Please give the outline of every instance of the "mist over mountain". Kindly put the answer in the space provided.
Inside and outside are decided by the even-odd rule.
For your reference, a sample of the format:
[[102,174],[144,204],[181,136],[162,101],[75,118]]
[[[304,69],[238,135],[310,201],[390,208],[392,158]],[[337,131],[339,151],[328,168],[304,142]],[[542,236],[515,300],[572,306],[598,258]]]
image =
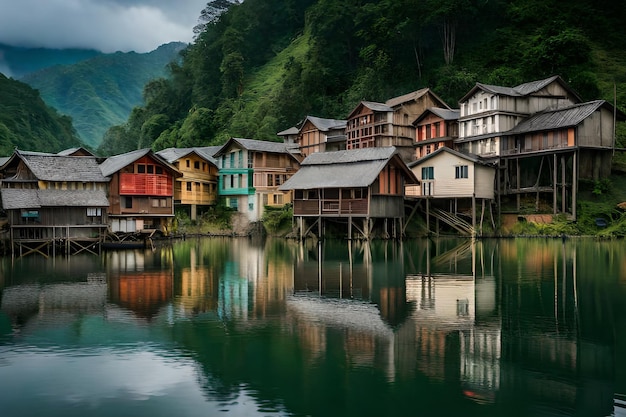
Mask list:
[[71,117],[77,133],[86,145],[95,148],[99,145],[106,130],[112,126],[122,123],[128,118],[133,108],[142,103],[142,91],[148,81],[166,76],[166,66],[178,58],[180,52],[187,44],[177,42],[163,45],[150,53],[126,53],[100,54],[69,65],[57,65],[27,74],[20,79],[39,91],[43,100],[63,114]]
[[102,54],[101,52],[90,49],[57,49],[16,47],[7,45],[0,43],[0,73],[4,74],[6,77],[18,79],[30,73],[49,67],[57,65],[70,65]]

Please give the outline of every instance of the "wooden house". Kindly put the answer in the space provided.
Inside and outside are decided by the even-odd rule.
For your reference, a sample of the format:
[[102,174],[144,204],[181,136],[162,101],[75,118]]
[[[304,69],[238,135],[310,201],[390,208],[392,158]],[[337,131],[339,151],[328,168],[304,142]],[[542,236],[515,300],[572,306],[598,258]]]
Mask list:
[[371,147],[382,147],[395,146],[401,157],[406,163],[415,159],[413,145],[415,138],[415,127],[411,123],[427,109],[431,107],[449,108],[449,106],[429,89],[425,88],[407,94],[390,99],[383,103],[363,101],[356,106],[347,118],[346,135],[346,149],[355,149]]
[[197,220],[198,210],[203,210],[217,202],[217,188],[218,172],[217,161],[212,155],[221,147],[210,147],[204,148],[199,147],[195,148],[167,148],[156,153],[183,173],[181,177],[176,178],[174,189],[174,207],[181,207],[186,209],[192,220]]
[[537,212],[541,200],[549,202],[555,215],[557,212],[570,213],[575,219],[578,182],[581,178],[595,181],[610,176],[612,156],[615,148],[615,125],[617,121],[624,121],[626,117],[622,112],[615,111],[612,105],[601,99],[551,110],[547,110],[535,113],[502,135],[501,170],[502,175],[499,179],[498,191],[501,196],[512,196],[516,198],[517,210],[520,210],[522,196],[531,197],[535,203]]
[[[318,235],[324,235],[324,221],[342,221],[348,224],[348,237],[352,239],[352,226],[356,228],[362,237],[367,238],[371,237],[376,221],[380,220],[384,223],[383,235],[401,236],[403,229],[405,185],[417,183],[417,179],[402,160],[394,147],[382,147],[310,154],[302,163],[300,170],[289,180],[280,186],[279,191],[294,191],[293,210],[298,222],[301,238],[309,234],[316,225]],[[391,220],[391,231],[388,229]]]
[[249,222],[259,221],[263,214],[265,206],[280,207],[291,202],[290,193],[279,190],[279,186],[288,180],[299,168],[299,161],[296,154],[284,143],[238,138],[230,138],[214,156],[217,160],[219,169],[218,192],[219,196],[224,199],[226,206],[231,207],[244,215]]
[[106,194],[109,179],[101,174],[96,158],[88,156],[65,156],[16,150],[10,158],[0,167],[2,207],[7,217],[12,253],[22,255],[37,253],[48,256],[59,250],[66,253],[77,253],[87,250],[93,252],[98,249],[104,237],[107,226],[107,213],[109,204]]
[[175,167],[149,149],[142,149],[110,157],[101,163],[100,168],[103,175],[110,178],[109,195],[110,206],[109,210],[110,230],[114,233],[133,233],[159,230],[164,233],[168,233],[171,222],[174,216],[174,183],[176,178],[182,175]]
[[[456,229],[466,234],[474,234],[476,226],[476,201],[482,202],[482,214],[487,206],[491,210],[491,203],[494,199],[494,184],[496,172],[496,167],[492,164],[486,164],[478,157],[461,153],[447,147],[442,147],[410,164],[409,167],[420,181],[420,186],[408,186],[406,192],[407,197],[421,201],[425,206],[427,225],[430,231],[430,217],[433,216],[437,219],[449,224]],[[461,222],[462,217],[468,218],[468,222]],[[481,215],[481,226],[483,215]]]
[[422,113],[413,123],[416,132],[415,151],[415,158],[419,159],[429,154],[442,147],[453,148],[453,142],[458,136],[458,127],[459,109],[433,108],[429,108]]
[[455,149],[465,153],[496,158],[501,155],[501,146],[500,142],[502,133],[511,130],[521,122],[535,113],[549,109],[565,107],[581,102],[580,98],[558,75],[545,79],[526,83],[513,87],[503,87],[478,83],[460,100],[459,133],[458,137],[455,141]]
[[327,119],[311,116],[307,116],[299,129],[296,141],[301,154],[305,157],[314,152],[323,152],[341,150],[346,149],[346,137],[345,133],[346,127],[346,120]]

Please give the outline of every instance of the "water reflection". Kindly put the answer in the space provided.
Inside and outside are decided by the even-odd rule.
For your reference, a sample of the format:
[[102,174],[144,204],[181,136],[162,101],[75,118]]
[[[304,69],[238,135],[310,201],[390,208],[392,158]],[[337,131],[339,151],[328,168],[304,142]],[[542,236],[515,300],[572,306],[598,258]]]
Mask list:
[[[0,391],[10,394],[9,409],[29,415],[35,406],[28,398],[46,398],[39,402],[59,415],[88,408],[106,416],[140,402],[152,415],[166,415],[183,406],[187,415],[205,415],[207,410],[225,410],[234,415],[416,415],[416,408],[428,415],[576,415],[595,416],[620,415],[620,395],[626,392],[626,339],[620,330],[625,323],[626,274],[620,247],[609,242],[518,239],[491,241],[419,240],[400,243],[327,241],[319,244],[220,238],[193,239],[147,251],[108,252],[103,258],[86,256],[45,260],[36,258],[1,263],[0,316]],[[131,377],[146,374],[149,385]],[[66,382],[53,385],[51,374]],[[20,385],[5,382],[18,378]]]

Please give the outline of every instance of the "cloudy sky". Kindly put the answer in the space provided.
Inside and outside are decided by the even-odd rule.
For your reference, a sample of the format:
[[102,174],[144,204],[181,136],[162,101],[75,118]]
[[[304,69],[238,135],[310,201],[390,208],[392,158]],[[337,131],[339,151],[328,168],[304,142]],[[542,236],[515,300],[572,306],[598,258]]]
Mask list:
[[167,42],[176,41],[191,42],[193,38],[193,27],[197,24],[200,13],[209,0],[0,0],[0,42],[13,46],[57,48],[91,48],[106,52],[125,51],[148,52]]

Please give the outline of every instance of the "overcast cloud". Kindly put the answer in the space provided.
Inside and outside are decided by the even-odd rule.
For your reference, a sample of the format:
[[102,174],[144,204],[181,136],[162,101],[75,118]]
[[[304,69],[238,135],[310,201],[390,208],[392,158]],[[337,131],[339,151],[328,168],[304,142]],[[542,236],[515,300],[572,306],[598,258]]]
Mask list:
[[191,42],[193,38],[193,27],[196,25],[201,12],[209,0],[0,0],[0,42],[12,46],[58,48],[86,48],[95,49],[108,53],[118,51],[148,52],[165,43],[173,41]]

